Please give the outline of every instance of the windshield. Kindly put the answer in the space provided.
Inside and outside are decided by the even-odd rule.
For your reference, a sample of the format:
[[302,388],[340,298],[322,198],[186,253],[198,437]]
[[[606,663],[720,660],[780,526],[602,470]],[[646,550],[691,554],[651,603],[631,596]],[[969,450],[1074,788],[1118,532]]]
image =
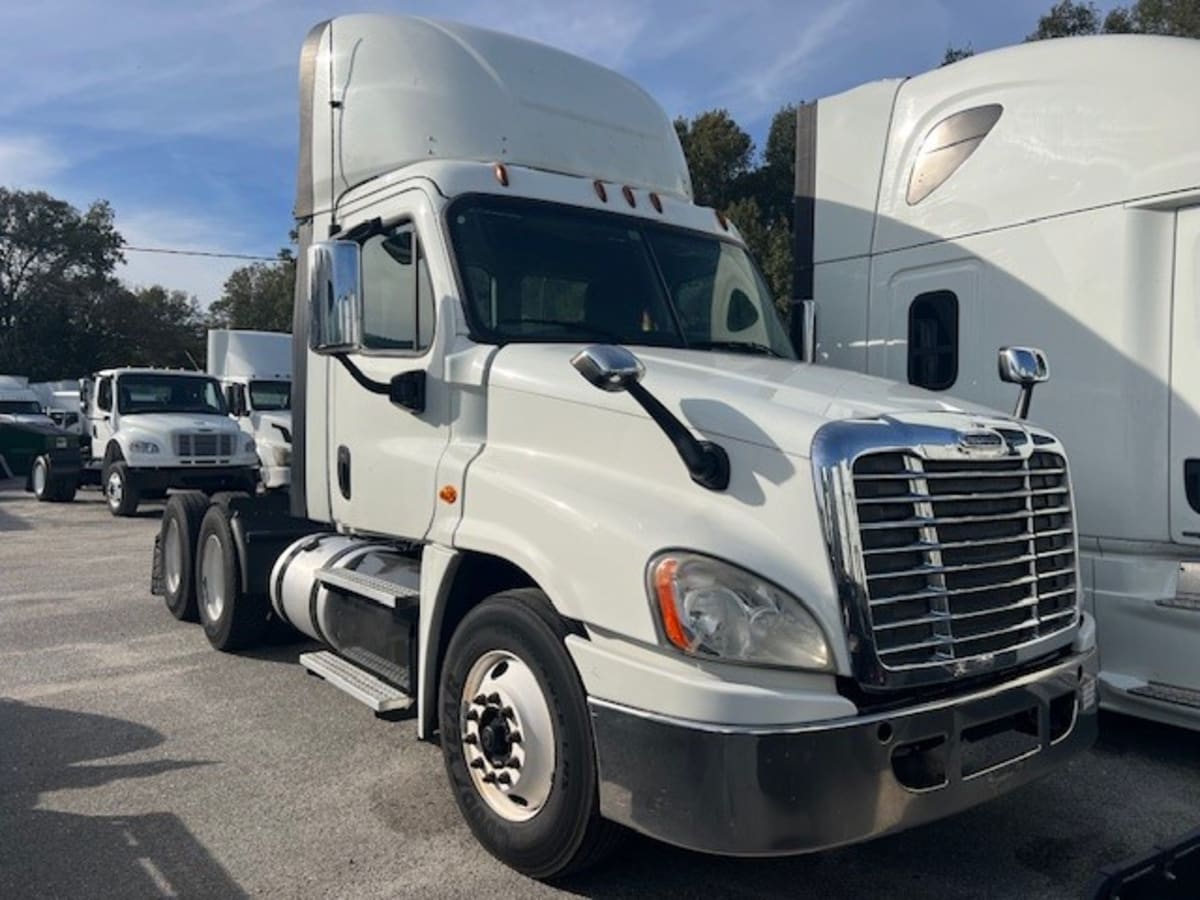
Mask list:
[[122,374],[117,381],[117,409],[121,414],[152,413],[183,413],[226,414],[226,408],[216,380],[196,376],[161,374]]
[[505,198],[475,197],[455,206],[450,215],[450,230],[474,325],[484,338],[498,341],[592,341],[754,353],[794,359],[795,354],[763,281],[745,249],[715,237],[622,216],[545,203]]
[[249,391],[252,409],[256,411],[285,411],[290,409],[290,393],[291,385],[289,381],[250,381],[249,386]]
[[0,414],[40,415],[44,413],[39,403],[35,400],[0,400]]

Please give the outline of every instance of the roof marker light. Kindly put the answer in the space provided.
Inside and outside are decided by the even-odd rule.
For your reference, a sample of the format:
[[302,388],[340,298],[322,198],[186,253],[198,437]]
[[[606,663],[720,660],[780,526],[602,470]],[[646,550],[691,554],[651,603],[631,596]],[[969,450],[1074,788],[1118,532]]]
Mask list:
[[633,190],[630,186],[627,185],[622,188],[623,195],[630,207],[636,208],[636,199]]
[[596,194],[602,202],[607,202],[607,192],[604,183],[598,179],[593,183]]
[[509,186],[509,182],[508,171],[506,167],[503,163],[498,162],[493,165],[493,173],[496,179],[501,185],[505,187]]
[[657,193],[651,192],[649,195],[650,202],[654,209],[661,214],[663,211],[663,205],[661,199]]
[[715,214],[717,219],[723,230],[728,231],[729,229],[729,223],[727,217],[720,211],[716,209]]

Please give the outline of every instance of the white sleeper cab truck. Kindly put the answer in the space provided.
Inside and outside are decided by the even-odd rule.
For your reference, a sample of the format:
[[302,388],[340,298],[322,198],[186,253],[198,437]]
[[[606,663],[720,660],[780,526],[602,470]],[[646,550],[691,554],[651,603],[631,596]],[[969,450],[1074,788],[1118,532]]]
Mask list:
[[874,83],[802,108],[798,128],[796,257],[798,296],[815,298],[815,359],[1000,408],[1010,402],[989,355],[994,346],[1031,339],[1048,352],[1054,377],[1033,400],[1032,417],[1060,436],[1072,458],[1084,604],[1095,616],[1101,664],[1101,703],[1112,709],[1200,729],[1200,272],[1200,120],[1189,92],[1165,88],[1200,80],[1200,42],[1175,38],[1115,36],[1039,42],[983,54],[913,78]]
[[244,434],[228,415],[218,381],[204,374],[177,370],[121,368],[102,371],[80,383],[90,443],[89,458],[83,474],[84,480],[100,483],[111,512],[117,516],[133,516],[142,498],[161,499],[171,488],[193,488],[209,492],[228,490],[256,490],[258,459],[253,439]]
[[[452,792],[477,839],[501,860],[537,878],[557,876],[597,861],[626,827],[687,848],[731,855],[793,854],[856,842],[951,814],[1038,778],[1089,745],[1095,731],[1093,623],[1078,607],[1073,503],[1065,451],[1048,430],[893,382],[798,362],[762,279],[732,224],[692,202],[688,170],[670,120],[645,92],[615,73],[541,45],[472,27],[368,14],[325,21],[311,32],[301,55],[301,147],[296,211],[301,252],[295,311],[292,481],[286,509],[278,495],[170,498],[156,546],[153,584],[177,618],[198,618],[216,648],[249,647],[275,616],[326,646],[300,657],[304,666],[382,714],[413,706],[420,738],[439,739]],[[1027,390],[1040,376],[1036,352],[1008,349],[1009,375]]]
[[260,464],[260,477],[265,489],[285,487],[289,484],[292,437],[291,432],[291,335],[272,332],[214,329],[207,333],[207,371],[219,379],[230,415],[234,416],[242,430],[255,441]]

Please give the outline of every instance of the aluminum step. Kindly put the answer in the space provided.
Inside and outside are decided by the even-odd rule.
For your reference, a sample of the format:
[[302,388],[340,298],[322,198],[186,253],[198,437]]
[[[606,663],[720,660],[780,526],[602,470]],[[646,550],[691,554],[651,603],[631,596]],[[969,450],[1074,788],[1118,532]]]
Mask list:
[[1154,682],[1150,682],[1144,686],[1132,688],[1127,693],[1166,703],[1193,708],[1200,709],[1200,691],[1181,687],[1168,685]]
[[416,601],[419,597],[419,592],[411,587],[380,577],[366,574],[346,568],[321,568],[316,573],[317,582],[330,589],[355,594],[390,608],[396,608],[399,601]]
[[413,698],[398,688],[385,682],[351,662],[329,651],[317,651],[302,654],[299,658],[301,665],[311,673],[323,679],[366,705],[378,714],[406,709],[412,705]]

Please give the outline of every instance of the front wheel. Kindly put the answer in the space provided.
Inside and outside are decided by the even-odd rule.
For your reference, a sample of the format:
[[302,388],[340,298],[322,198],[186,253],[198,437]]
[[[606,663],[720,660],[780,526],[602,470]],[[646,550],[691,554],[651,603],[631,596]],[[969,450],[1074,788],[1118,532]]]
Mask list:
[[131,482],[130,474],[127,464],[121,461],[109,463],[105,469],[103,477],[104,491],[107,504],[112,515],[120,517],[129,517],[136,513],[139,502],[138,490]]
[[442,750],[448,776],[460,810],[480,843],[497,858],[524,874],[543,879],[565,876],[596,863],[615,846],[621,829],[599,818],[597,776],[589,716],[583,688],[564,644],[566,629],[541,592],[533,588],[498,593],[470,612],[456,630],[448,648],[441,680],[439,707]]
[[76,480],[72,477],[67,478],[56,474],[48,456],[43,455],[35,458],[30,477],[32,490],[38,502],[70,502],[74,499],[76,491]]

